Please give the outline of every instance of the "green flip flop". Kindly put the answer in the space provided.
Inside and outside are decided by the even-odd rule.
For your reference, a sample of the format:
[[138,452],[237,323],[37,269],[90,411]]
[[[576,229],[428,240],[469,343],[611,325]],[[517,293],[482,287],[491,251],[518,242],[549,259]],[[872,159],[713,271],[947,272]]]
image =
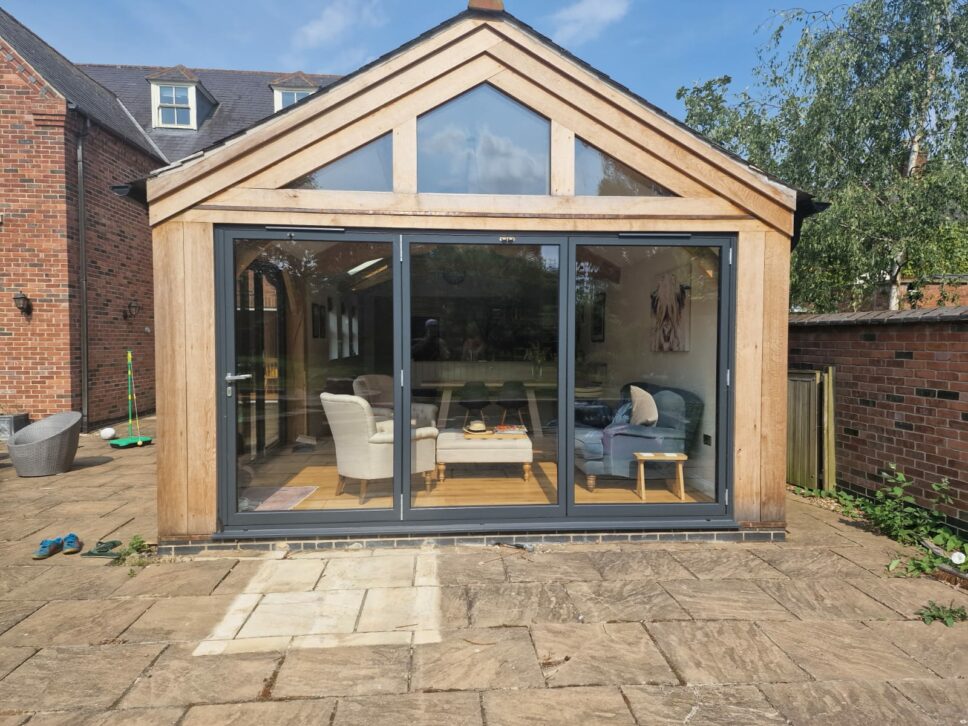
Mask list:
[[82,557],[101,557],[113,559],[120,557],[120,553],[110,551],[122,545],[122,542],[117,540],[111,540],[109,541],[99,541],[88,551],[81,554]]

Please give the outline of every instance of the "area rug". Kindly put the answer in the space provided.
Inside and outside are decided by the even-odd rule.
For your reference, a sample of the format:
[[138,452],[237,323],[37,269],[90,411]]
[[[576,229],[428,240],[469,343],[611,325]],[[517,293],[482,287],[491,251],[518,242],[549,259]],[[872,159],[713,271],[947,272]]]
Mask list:
[[283,511],[292,509],[315,491],[317,487],[298,487],[284,486],[282,487],[250,487],[243,489],[240,497],[239,506],[239,511]]

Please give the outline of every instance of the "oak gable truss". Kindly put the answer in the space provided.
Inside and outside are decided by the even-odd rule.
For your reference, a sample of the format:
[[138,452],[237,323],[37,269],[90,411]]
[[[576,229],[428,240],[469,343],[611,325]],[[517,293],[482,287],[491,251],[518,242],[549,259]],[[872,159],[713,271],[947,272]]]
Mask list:
[[[200,155],[159,171],[147,184],[152,225],[171,219],[345,226],[509,228],[534,229],[553,223],[559,229],[648,227],[649,220],[680,220],[695,231],[764,228],[791,237],[797,193],[721,150],[597,74],[508,15],[467,12],[303,102]],[[550,194],[545,196],[417,194],[417,117],[486,82],[551,121]],[[393,192],[357,192],[283,188],[289,183],[388,133],[393,135]],[[575,197],[575,135],[671,191],[676,197]]]

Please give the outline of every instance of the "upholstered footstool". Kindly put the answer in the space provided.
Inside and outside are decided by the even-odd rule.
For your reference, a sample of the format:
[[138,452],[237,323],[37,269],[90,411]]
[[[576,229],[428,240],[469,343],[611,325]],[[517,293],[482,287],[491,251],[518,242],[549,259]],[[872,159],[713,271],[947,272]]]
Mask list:
[[437,481],[442,484],[446,478],[446,464],[522,463],[522,474],[524,481],[530,481],[533,457],[532,441],[528,436],[514,437],[488,436],[484,437],[466,438],[463,432],[458,430],[446,430],[440,432],[437,438],[436,456],[437,460]]

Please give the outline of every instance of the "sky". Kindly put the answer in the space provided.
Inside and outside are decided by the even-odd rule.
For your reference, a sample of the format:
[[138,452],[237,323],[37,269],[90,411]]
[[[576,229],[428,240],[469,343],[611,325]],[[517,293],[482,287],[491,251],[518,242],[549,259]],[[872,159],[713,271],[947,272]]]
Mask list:
[[[466,0],[0,0],[0,5],[74,62],[265,70],[344,74],[408,41],[465,8]],[[757,51],[773,28],[773,12],[797,5],[796,0],[504,0],[507,10],[606,74],[680,119],[684,109],[675,97],[676,89],[726,74],[733,77],[736,89],[750,85]],[[810,9],[822,10],[843,4],[843,0],[811,0]]]

